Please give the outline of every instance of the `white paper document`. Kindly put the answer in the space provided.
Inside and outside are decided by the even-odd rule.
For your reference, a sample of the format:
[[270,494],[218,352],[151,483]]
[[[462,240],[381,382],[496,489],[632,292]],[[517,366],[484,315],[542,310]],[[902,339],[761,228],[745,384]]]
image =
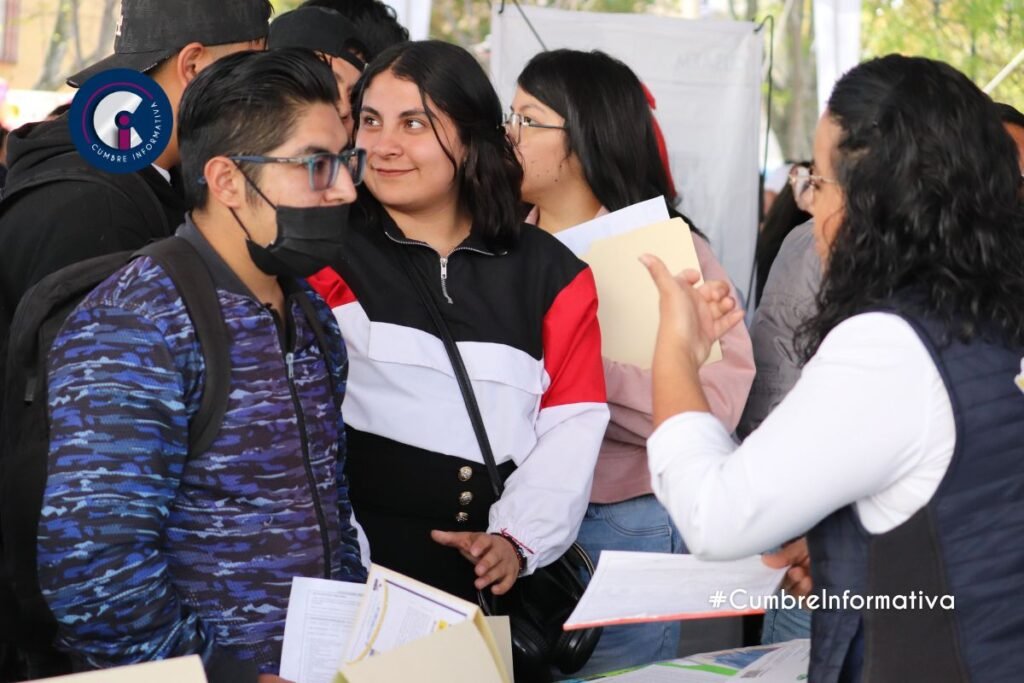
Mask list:
[[728,681],[728,677],[703,671],[671,666],[666,664],[655,664],[632,671],[599,679],[600,683],[663,683],[714,683]]
[[607,214],[565,230],[559,232],[554,235],[580,258],[586,254],[594,241],[623,234],[644,226],[668,220],[669,216],[664,198],[656,197]]
[[741,680],[755,680],[759,683],[794,683],[807,680],[810,657],[810,639],[798,639],[783,643],[775,650],[747,666],[738,673],[735,678]]
[[296,576],[293,581],[285,627],[280,672],[281,677],[296,683],[332,683],[337,672],[337,662],[349,639],[360,603],[366,588],[363,584]]
[[475,605],[392,571],[373,565],[355,626],[341,662],[342,666],[393,650],[401,646],[476,617],[480,609]]
[[786,569],[772,569],[764,565],[759,556],[728,562],[702,561],[691,555],[611,551],[603,551],[596,571],[582,598],[563,628],[567,630],[617,624],[729,616],[762,612],[765,599],[777,591]]

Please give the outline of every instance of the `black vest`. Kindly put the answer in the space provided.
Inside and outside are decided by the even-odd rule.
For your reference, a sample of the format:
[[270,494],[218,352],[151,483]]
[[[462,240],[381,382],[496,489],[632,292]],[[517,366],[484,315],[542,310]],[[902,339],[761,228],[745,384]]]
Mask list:
[[852,505],[837,511],[818,524],[808,535],[815,592],[841,596],[848,589],[853,596],[953,596],[955,608],[950,611],[941,607],[908,609],[816,609],[813,615],[810,679],[813,683],[939,683],[966,681],[989,683],[1024,680],[1024,605],[1015,602],[1024,597],[1024,393],[1015,383],[1024,350],[977,339],[967,345],[945,337],[944,326],[900,310],[930,352],[950,396],[956,429],[956,442],[951,464],[932,499],[908,520],[889,532],[873,535],[864,529]]

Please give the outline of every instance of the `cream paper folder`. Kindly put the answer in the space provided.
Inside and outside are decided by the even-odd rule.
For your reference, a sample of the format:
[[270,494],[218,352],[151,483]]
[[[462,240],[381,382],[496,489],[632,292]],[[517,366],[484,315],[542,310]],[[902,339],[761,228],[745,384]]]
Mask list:
[[[680,218],[674,218],[617,235],[596,240],[582,257],[590,266],[595,278],[598,297],[598,315],[601,331],[603,356],[613,361],[630,364],[645,369],[651,368],[659,321],[659,294],[647,270],[638,259],[645,252],[659,257],[674,275],[687,268],[701,272],[691,233],[686,223]],[[720,343],[715,342],[706,363],[716,362],[722,358]]]
[[202,663],[198,655],[182,657],[128,666],[87,672],[44,679],[49,683],[208,683]]
[[[399,573],[374,564],[371,568],[357,618],[335,680],[339,683],[370,683],[414,679],[423,683],[446,682],[511,683],[511,647],[507,622],[502,620],[488,621],[478,606]],[[449,618],[435,630],[417,637],[411,630],[425,627],[416,617],[420,608],[435,614],[465,615],[459,620]],[[399,607],[389,593],[397,590],[403,597],[403,606]],[[502,638],[501,646],[490,626],[493,622]]]

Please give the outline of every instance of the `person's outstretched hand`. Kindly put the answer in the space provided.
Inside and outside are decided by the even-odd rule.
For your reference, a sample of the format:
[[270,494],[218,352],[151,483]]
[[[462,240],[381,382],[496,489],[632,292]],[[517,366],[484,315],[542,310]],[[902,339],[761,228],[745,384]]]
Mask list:
[[658,337],[658,350],[670,351],[682,349],[699,369],[709,355],[712,344],[742,320],[744,314],[731,295],[728,283],[721,281],[708,281],[696,287],[701,275],[696,270],[686,270],[674,278],[661,260],[653,255],[645,254],[640,260],[647,268],[659,291],[660,299],[660,323]]

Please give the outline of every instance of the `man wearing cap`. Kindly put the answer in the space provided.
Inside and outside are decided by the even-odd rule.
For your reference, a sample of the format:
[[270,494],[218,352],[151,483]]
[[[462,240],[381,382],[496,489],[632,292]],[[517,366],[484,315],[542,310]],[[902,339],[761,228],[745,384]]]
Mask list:
[[399,23],[394,9],[380,0],[306,0],[301,7],[317,6],[332,9],[338,12],[355,26],[358,38],[356,49],[359,57],[368,63],[387,48],[409,40],[409,31]]
[[[105,184],[80,179],[83,172],[96,176],[109,175],[87,164],[76,152],[65,115],[53,121],[28,124],[11,134],[9,145],[9,176],[0,209],[0,252],[5,255],[4,267],[0,269],[0,309],[12,314],[25,291],[48,274],[73,263],[98,255],[139,248],[151,241],[171,235],[187,209],[182,191],[171,172],[180,163],[176,135],[172,132],[168,146],[152,165],[139,172],[138,192],[122,192]],[[269,0],[191,0],[182,3],[165,0],[123,0],[114,54],[67,79],[69,85],[77,88],[95,74],[114,68],[127,68],[146,73],[160,85],[170,100],[175,119],[182,91],[198,72],[221,57],[238,51],[263,48],[272,10]],[[57,180],[40,185],[35,183],[42,174],[56,174]]]
[[330,64],[338,83],[340,95],[338,110],[349,136],[353,135],[354,123],[350,101],[351,91],[366,65],[360,56],[364,48],[359,40],[355,25],[337,11],[323,7],[307,6],[281,15],[271,23],[267,43],[268,49],[287,48],[306,48],[314,51]]

